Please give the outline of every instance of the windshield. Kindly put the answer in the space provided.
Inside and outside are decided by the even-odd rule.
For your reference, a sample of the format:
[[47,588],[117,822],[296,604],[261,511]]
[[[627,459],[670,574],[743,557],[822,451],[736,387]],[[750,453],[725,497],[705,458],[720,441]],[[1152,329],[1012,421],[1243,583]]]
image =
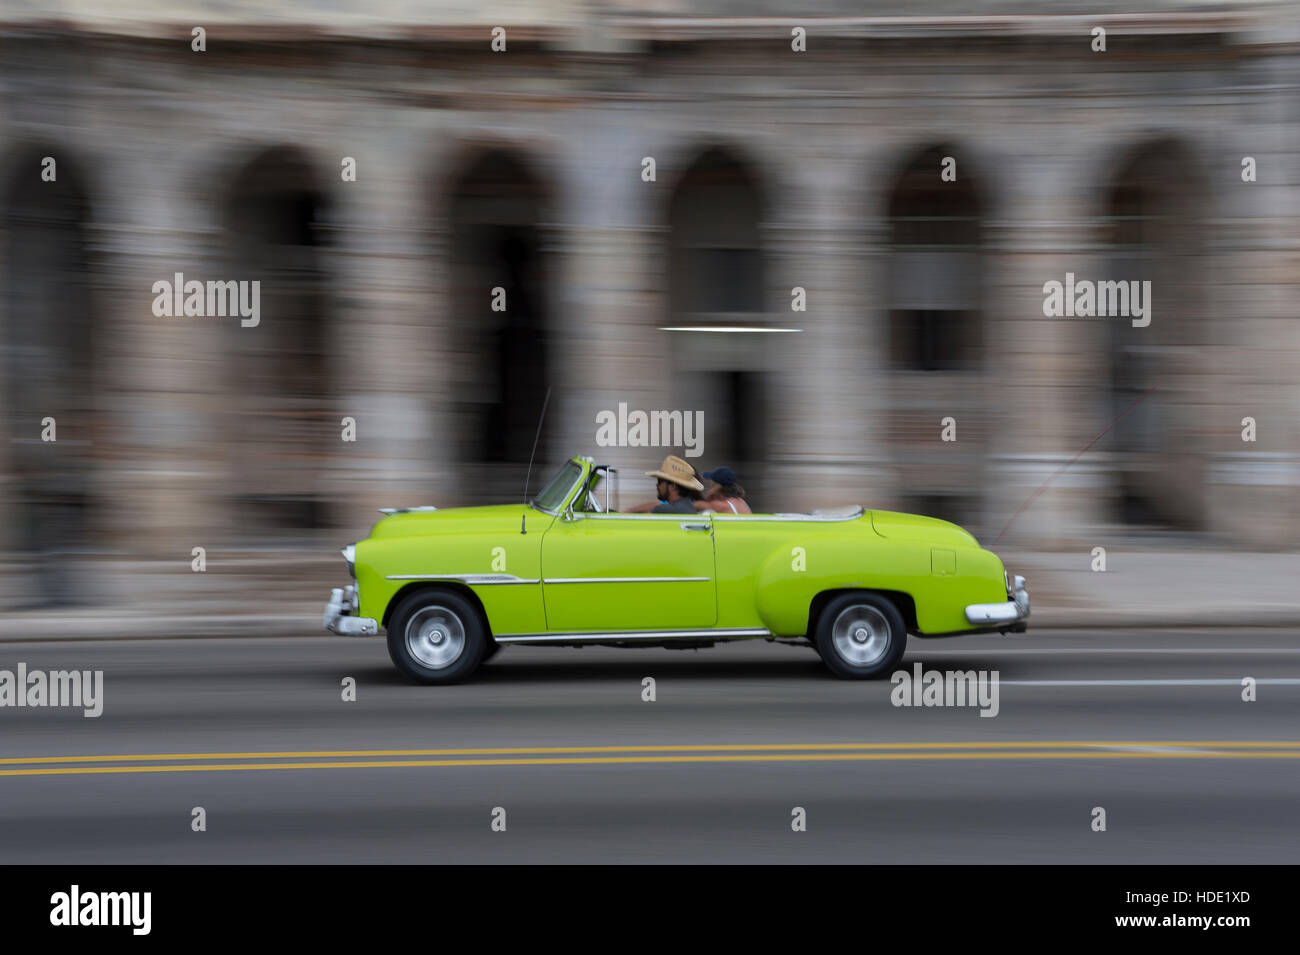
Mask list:
[[568,492],[581,474],[581,467],[576,463],[571,461],[566,463],[534,498],[532,502],[533,506],[544,511],[553,512],[557,511]]

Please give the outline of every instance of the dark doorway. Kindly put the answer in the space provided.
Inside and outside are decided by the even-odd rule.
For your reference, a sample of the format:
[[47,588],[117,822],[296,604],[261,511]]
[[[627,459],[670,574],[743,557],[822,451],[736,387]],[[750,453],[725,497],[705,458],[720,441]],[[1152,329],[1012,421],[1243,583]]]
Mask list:
[[[770,324],[764,305],[766,294],[766,266],[761,234],[764,203],[757,180],[746,162],[724,149],[708,149],[691,165],[675,187],[669,210],[668,287],[668,327],[686,331],[670,331],[673,368],[671,409],[704,413],[703,454],[690,460],[701,471],[725,464],[735,470],[755,509],[776,509],[765,484],[769,465],[771,339],[782,337],[760,331]],[[712,327],[728,331],[701,331]]]
[[68,559],[87,550],[91,533],[99,410],[95,357],[98,334],[92,289],[93,265],[88,241],[89,209],[86,190],[71,164],[60,161],[53,181],[42,181],[41,151],[32,153],[12,167],[5,202],[5,312],[2,342],[5,363],[4,428],[13,475],[15,518],[10,529],[11,544],[36,562],[29,593],[32,603],[43,605],[71,604],[81,599]]
[[[506,152],[494,151],[479,155],[456,181],[451,198],[450,237],[453,319],[453,359],[447,370],[454,380],[453,399],[460,458],[475,503],[519,498],[550,378],[549,300],[550,266],[543,231],[547,213],[546,190],[525,162]],[[554,452],[545,426],[538,441],[537,458],[547,468]]]
[[332,454],[339,447],[341,416],[334,404],[327,359],[331,296],[324,255],[327,237],[328,204],[303,155],[292,147],[276,147],[261,154],[241,169],[233,184],[227,205],[228,275],[194,278],[260,282],[260,317],[256,327],[242,327],[239,317],[205,319],[226,323],[231,359],[231,420],[226,435],[234,472],[234,496],[242,512],[239,527],[252,528],[260,539],[282,537],[328,525],[322,482]]
[[1202,301],[1195,262],[1202,235],[1196,213],[1198,198],[1204,195],[1195,173],[1196,164],[1179,143],[1163,139],[1134,147],[1123,158],[1110,186],[1102,228],[1104,251],[1101,276],[1078,276],[1120,282],[1151,282],[1150,321],[1144,328],[1123,317],[1098,319],[1105,358],[1107,392],[1100,426],[1124,414],[1107,438],[1115,463],[1112,486],[1113,517],[1126,525],[1193,532],[1203,526],[1203,466],[1190,437],[1200,425],[1187,417],[1196,399],[1179,373],[1179,356],[1187,346],[1203,344],[1196,315]]

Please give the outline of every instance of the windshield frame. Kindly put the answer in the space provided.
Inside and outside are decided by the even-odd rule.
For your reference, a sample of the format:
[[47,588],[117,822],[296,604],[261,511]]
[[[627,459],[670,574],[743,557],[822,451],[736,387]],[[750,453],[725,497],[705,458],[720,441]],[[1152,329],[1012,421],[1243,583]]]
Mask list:
[[[571,496],[575,488],[583,481],[586,471],[581,462],[575,459],[570,459],[562,464],[538,493],[529,501],[529,505],[536,510],[553,516],[557,515]],[[539,501],[565,478],[566,473],[573,475],[563,484],[563,493],[554,500],[554,508],[544,506]]]

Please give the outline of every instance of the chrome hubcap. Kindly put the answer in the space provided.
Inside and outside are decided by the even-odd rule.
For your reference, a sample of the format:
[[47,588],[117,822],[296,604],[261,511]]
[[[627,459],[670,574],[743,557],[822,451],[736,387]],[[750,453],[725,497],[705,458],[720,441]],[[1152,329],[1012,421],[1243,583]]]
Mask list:
[[890,631],[888,621],[882,613],[871,605],[850,606],[839,613],[832,626],[832,642],[837,652],[846,662],[856,666],[868,666],[877,662],[884,657],[888,649]]
[[455,613],[444,607],[429,607],[416,612],[407,623],[405,634],[406,646],[412,657],[424,666],[434,670],[448,667],[459,658],[465,648],[465,629],[462,621]]

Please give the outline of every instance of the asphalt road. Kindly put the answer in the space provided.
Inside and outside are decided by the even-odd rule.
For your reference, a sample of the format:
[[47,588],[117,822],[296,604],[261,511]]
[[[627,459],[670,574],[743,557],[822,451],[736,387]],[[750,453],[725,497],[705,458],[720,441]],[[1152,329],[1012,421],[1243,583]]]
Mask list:
[[[86,719],[79,708],[0,708],[0,863],[450,862],[954,862],[1295,863],[1300,856],[1300,642],[1293,633],[1249,631],[1033,632],[1026,636],[912,640],[903,668],[998,671],[998,715],[981,718],[979,707],[894,707],[890,682],[848,682],[829,677],[810,648],[742,642],[702,651],[506,648],[467,685],[429,689],[406,684],[390,664],[381,637],[0,643],[0,668],[103,670],[103,715]],[[1242,677],[1257,679],[1255,702],[1242,701]],[[206,810],[206,831],[192,831],[193,807]],[[356,679],[356,701],[342,700],[345,677]],[[1106,810],[1106,831],[1093,831],[1094,807]],[[806,831],[792,830],[795,806],[806,811]],[[642,700],[646,677],[655,679],[655,701]],[[495,808],[504,809],[505,832],[492,829]]]

